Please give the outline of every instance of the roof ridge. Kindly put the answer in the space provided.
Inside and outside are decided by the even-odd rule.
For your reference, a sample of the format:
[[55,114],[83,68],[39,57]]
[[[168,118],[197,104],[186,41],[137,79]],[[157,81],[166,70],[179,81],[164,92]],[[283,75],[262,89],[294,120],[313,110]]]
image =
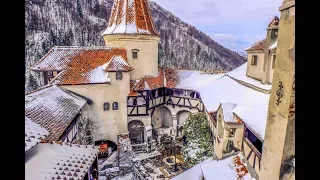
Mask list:
[[51,84],[48,84],[46,85],[41,87],[35,90],[30,91],[26,92],[25,91],[25,95],[28,95],[39,91],[50,87],[55,85]]

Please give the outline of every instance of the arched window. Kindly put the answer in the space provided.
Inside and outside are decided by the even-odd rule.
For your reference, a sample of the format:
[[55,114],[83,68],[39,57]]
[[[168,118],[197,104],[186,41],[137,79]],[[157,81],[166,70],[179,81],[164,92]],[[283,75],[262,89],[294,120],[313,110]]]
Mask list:
[[133,49],[132,52],[132,59],[138,59],[138,54],[139,50],[137,49]]
[[104,104],[104,111],[108,111],[110,108],[109,103],[107,102],[105,103]]
[[118,110],[118,104],[119,103],[115,102],[113,104],[113,110]]

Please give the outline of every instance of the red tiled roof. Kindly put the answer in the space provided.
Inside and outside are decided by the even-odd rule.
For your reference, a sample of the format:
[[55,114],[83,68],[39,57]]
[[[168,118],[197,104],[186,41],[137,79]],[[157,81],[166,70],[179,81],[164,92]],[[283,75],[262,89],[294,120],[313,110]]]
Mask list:
[[53,47],[47,54],[44,58],[43,58],[31,68],[32,70],[45,71],[50,70],[63,71],[50,83],[63,85],[78,84],[103,83],[108,83],[109,81],[104,71],[129,71],[133,69],[127,64],[126,50],[122,48],[92,47]]
[[115,0],[113,6],[111,14],[109,21],[108,26],[103,35],[112,34],[145,34],[159,36],[154,27],[152,18],[150,10],[148,4],[147,0]]
[[133,92],[133,88],[135,84],[134,82],[130,82],[130,92],[129,96],[138,96],[138,92],[134,91]]
[[252,46],[245,50],[247,51],[260,50],[264,50],[266,42],[266,39],[265,39],[263,40],[262,40],[252,45]]
[[49,86],[46,88],[38,91],[25,96],[25,116],[31,119],[31,120],[45,128],[50,134],[48,135],[47,139],[54,140],[59,140],[60,137],[70,124],[75,117],[79,112],[86,102],[85,100],[77,96],[68,94],[56,86]]
[[173,88],[177,85],[179,78],[176,70],[168,68],[160,68],[160,66],[158,70],[159,72],[158,76],[153,77],[149,76],[145,76],[139,80],[139,82],[133,87],[134,91],[143,90],[155,89],[163,87]]

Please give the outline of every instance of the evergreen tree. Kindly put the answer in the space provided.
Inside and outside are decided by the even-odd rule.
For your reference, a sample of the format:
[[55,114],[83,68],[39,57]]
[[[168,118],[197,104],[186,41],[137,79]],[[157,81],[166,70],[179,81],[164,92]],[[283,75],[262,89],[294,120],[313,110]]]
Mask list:
[[94,15],[98,15],[99,13],[100,5],[98,0],[94,0],[93,5],[93,11]]
[[186,138],[187,144],[186,146],[183,146],[182,151],[183,157],[185,162],[188,167],[191,167],[195,165],[212,156],[212,140],[210,127],[208,123],[207,117],[205,113],[199,112],[200,113],[190,114],[185,123],[183,127],[183,133]]
[[79,16],[82,20],[83,16],[82,8],[80,0],[77,0],[77,8]]
[[32,74],[30,74],[29,79],[29,87],[30,91],[31,91],[35,90],[39,88],[39,84],[38,83]]

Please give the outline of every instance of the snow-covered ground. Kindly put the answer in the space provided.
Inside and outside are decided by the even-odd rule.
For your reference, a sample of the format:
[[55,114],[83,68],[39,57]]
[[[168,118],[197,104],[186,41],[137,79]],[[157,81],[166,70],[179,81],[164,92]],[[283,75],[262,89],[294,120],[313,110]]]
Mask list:
[[164,180],[164,178],[157,178],[163,173],[158,169],[161,165],[161,161],[159,157],[161,157],[161,153],[158,151],[154,151],[150,153],[135,153],[131,151],[125,152],[120,152],[120,156],[119,161],[120,167],[118,167],[118,161],[117,152],[113,153],[110,157],[105,159],[99,160],[99,180],[106,180],[107,177],[112,180],[129,180],[133,179],[134,172],[138,171],[146,179],[159,179]]

